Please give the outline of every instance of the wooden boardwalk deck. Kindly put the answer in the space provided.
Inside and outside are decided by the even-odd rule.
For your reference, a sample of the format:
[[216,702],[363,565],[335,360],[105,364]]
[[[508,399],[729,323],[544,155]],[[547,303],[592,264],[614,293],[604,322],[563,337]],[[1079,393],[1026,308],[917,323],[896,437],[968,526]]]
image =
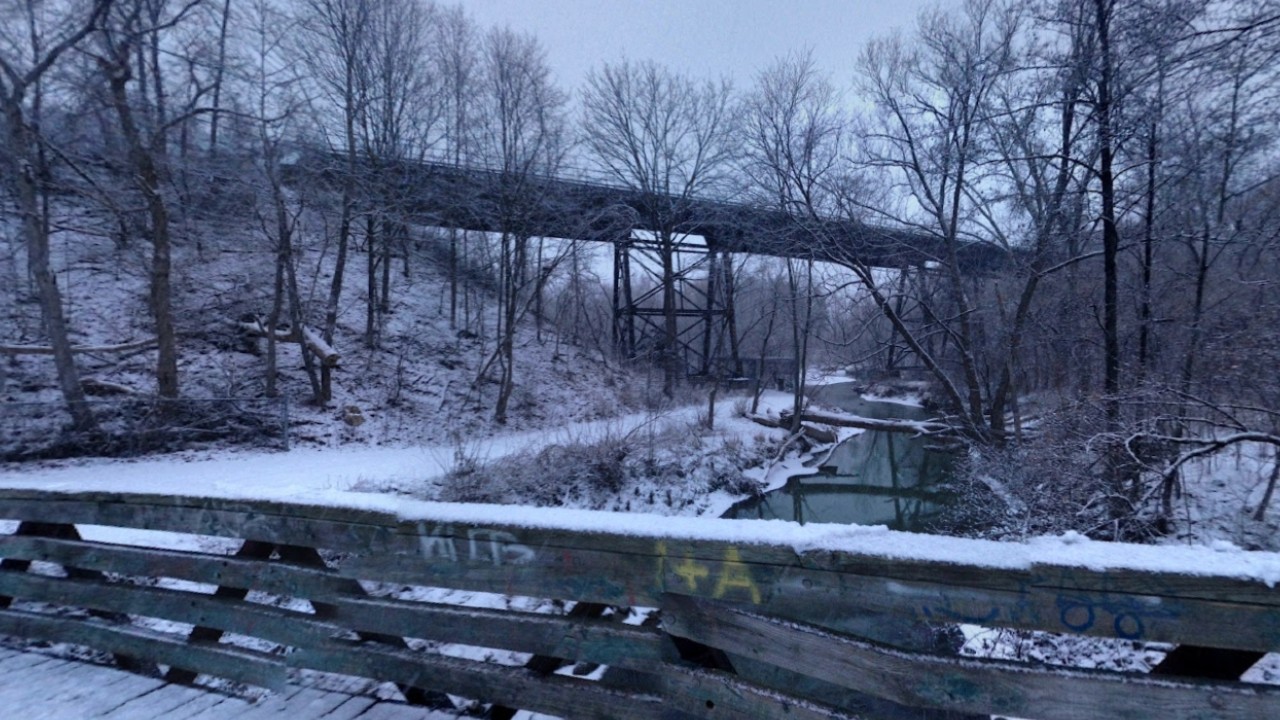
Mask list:
[[47,720],[87,720],[94,717],[106,720],[351,720],[455,720],[456,714],[361,696],[294,686],[254,702],[201,689],[174,684],[112,668],[0,646],[0,708],[6,708],[5,717]]

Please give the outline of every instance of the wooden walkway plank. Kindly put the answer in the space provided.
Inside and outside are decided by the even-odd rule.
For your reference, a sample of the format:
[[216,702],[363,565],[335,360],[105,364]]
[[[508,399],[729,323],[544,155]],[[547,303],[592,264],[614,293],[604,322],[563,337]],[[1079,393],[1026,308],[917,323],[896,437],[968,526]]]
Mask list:
[[[318,691],[301,686],[290,686],[284,690],[263,697],[247,706],[242,712],[233,717],[237,720],[276,718],[284,718],[293,713],[291,709],[296,701],[306,698]],[[306,716],[301,713],[296,713],[298,719]]]
[[42,661],[37,661],[9,670],[3,678],[3,684],[17,687],[30,684],[34,680],[41,682],[46,682],[64,673],[75,671],[82,664],[59,658],[42,659]]
[[363,715],[369,708],[377,703],[374,698],[363,696],[346,696],[347,700],[321,717],[322,720],[355,720]]
[[242,715],[237,716],[236,720],[292,720],[306,718],[319,718],[334,710],[352,696],[310,688],[303,688],[298,693],[273,695],[254,705]]
[[23,668],[32,666],[38,663],[46,663],[55,661],[61,659],[40,653],[18,651],[11,655],[0,659],[0,673],[7,677],[11,673]]
[[457,713],[430,709],[398,703],[388,702],[380,702],[362,714],[358,716],[358,720],[454,720],[458,717]]
[[[58,666],[56,672],[18,677],[6,674],[0,682],[0,703],[7,707],[27,707],[42,720],[82,720],[100,715],[136,698],[154,692],[164,685],[159,679],[142,676],[107,667],[71,661]],[[49,667],[46,663],[35,667]]]
[[83,720],[97,717],[136,697],[155,691],[162,683],[158,679],[120,672],[121,677],[109,683],[98,684],[94,681],[82,681],[81,685],[88,691],[83,694],[72,696],[62,696],[35,703],[33,707],[38,711],[41,720]]
[[167,713],[187,704],[198,701],[199,698],[209,696],[208,692],[196,688],[174,685],[163,685],[154,691],[143,694],[99,716],[103,720],[139,720],[143,718],[164,718]]

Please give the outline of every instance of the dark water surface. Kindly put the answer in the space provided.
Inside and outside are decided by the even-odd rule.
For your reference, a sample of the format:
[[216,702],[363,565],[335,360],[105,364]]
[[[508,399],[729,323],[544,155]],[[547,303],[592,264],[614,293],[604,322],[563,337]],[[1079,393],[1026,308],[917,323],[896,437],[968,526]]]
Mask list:
[[[888,526],[892,529],[918,531],[939,513],[950,498],[935,488],[950,472],[954,459],[950,453],[933,447],[928,439],[901,433],[867,431],[841,444],[813,475],[791,478],[784,487],[734,505],[723,517],[730,518],[785,519],[803,523],[814,522]],[[920,408],[894,403],[865,401],[861,397],[852,382],[819,387],[811,393],[816,401],[860,416],[884,419],[924,420],[930,415]]]

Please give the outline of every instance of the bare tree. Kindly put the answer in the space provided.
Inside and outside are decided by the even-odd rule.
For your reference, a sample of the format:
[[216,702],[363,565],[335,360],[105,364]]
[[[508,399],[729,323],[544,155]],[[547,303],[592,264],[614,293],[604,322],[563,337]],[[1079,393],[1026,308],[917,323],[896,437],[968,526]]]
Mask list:
[[[962,245],[975,237],[974,219],[983,200],[975,194],[988,176],[985,135],[997,87],[1015,67],[1014,40],[1017,30],[1017,13],[1007,5],[990,0],[968,0],[956,17],[937,12],[922,14],[918,31],[919,49],[914,51],[899,37],[872,42],[861,56],[862,89],[875,103],[874,125],[863,141],[867,166],[886,173],[919,213],[889,214],[887,219],[937,239],[937,251],[932,258],[945,291],[945,305],[935,306],[923,295],[916,298],[922,312],[952,346],[959,378],[954,378],[943,358],[929,349],[920,334],[909,327],[882,276],[857,254],[836,248],[899,335],[937,381],[950,405],[957,411],[970,431],[980,438],[990,436],[984,392],[987,387],[979,354],[982,336],[977,303],[960,260]],[[883,208],[869,208],[856,197],[842,200],[856,216],[869,210],[884,213]]]
[[[274,249],[275,260],[270,311],[266,319],[267,366],[265,372],[265,394],[271,398],[278,394],[278,350],[281,328],[287,323],[295,336],[301,340],[306,318],[298,285],[295,240],[302,211],[300,204],[292,199],[285,185],[281,167],[284,143],[296,127],[304,102],[300,90],[304,81],[285,53],[285,40],[295,29],[293,20],[272,0],[245,0],[245,8],[248,19],[247,65],[245,77],[246,93],[252,98],[262,178],[250,182],[262,182],[257,213],[262,230]],[[317,364],[312,354],[303,349],[301,355],[315,401],[319,401],[322,393]]]
[[727,82],[700,84],[653,63],[624,63],[608,64],[590,74],[582,96],[584,138],[593,157],[608,174],[640,192],[643,204],[642,221],[656,234],[662,263],[662,303],[664,326],[660,360],[664,369],[664,394],[672,397],[677,377],[682,373],[678,347],[675,249],[682,236],[685,213],[697,195],[710,193],[729,171],[735,152],[731,89]]
[[223,0],[219,13],[217,53],[213,69],[212,94],[211,104],[213,112],[210,118],[208,145],[209,154],[213,155],[217,153],[219,141],[218,137],[222,106],[222,96],[228,61],[228,54],[227,49],[230,23],[232,15],[232,0]]
[[[358,124],[369,100],[360,78],[365,77],[370,28],[370,5],[362,0],[307,0],[300,10],[299,27],[302,31],[296,51],[308,67],[310,74],[337,120],[337,128],[321,122],[332,145],[338,148],[342,158],[340,207],[333,272],[326,304],[322,339],[332,345],[336,328],[350,243],[356,216],[359,175],[359,143]],[[332,399],[331,370],[327,365],[321,371],[321,403]]]
[[531,235],[529,219],[543,199],[538,179],[554,173],[566,151],[566,132],[563,114],[564,94],[554,86],[544,52],[532,36],[520,35],[506,29],[494,29],[485,36],[482,52],[482,75],[480,100],[483,110],[482,148],[496,167],[495,207],[491,209],[499,221],[498,346],[481,376],[496,362],[499,372],[499,388],[494,414],[496,422],[505,422],[514,385],[516,330],[547,278],[541,263],[531,265]]
[[391,251],[397,239],[403,244],[406,233],[402,209],[407,188],[407,167],[421,161],[434,140],[443,109],[438,79],[429,61],[429,30],[435,19],[435,7],[415,0],[390,0],[376,4],[370,15],[365,60],[361,63],[358,81],[367,100],[358,118],[363,160],[367,264],[366,285],[367,289],[365,343],[370,348],[378,346],[380,316],[389,312]]
[[[462,166],[472,151],[475,132],[472,121],[475,111],[480,59],[478,32],[460,6],[441,10],[437,21],[434,46],[435,54],[434,64],[440,76],[441,96],[446,127],[445,137],[448,160],[455,166]],[[463,326],[469,326],[470,318],[466,282],[460,271],[465,249],[465,232],[449,228],[449,314],[451,326],[458,327],[459,296],[461,291],[463,302]]]
[[[745,138],[744,169],[764,201],[803,221],[821,219],[834,211],[831,199],[832,176],[840,169],[846,121],[840,109],[840,99],[830,81],[817,72],[811,55],[796,55],[777,61],[759,75],[742,111]],[[789,247],[786,261],[794,363],[792,382],[793,396],[792,432],[798,430],[805,400],[809,345],[814,323],[813,311],[815,292],[813,259],[798,259],[805,253],[802,247]]]
[[1,157],[8,160],[10,177],[21,218],[21,231],[27,246],[28,271],[34,279],[45,327],[53,352],[60,389],[77,430],[91,430],[96,426],[87,404],[72,351],[62,300],[50,262],[48,205],[39,201],[48,170],[39,130],[40,80],[68,53],[94,31],[111,6],[111,0],[75,3],[64,15],[52,19],[62,29],[49,34],[50,29],[42,26],[32,4],[26,6],[22,25],[29,29],[29,44],[7,42],[0,50],[0,108],[3,112],[7,150]]

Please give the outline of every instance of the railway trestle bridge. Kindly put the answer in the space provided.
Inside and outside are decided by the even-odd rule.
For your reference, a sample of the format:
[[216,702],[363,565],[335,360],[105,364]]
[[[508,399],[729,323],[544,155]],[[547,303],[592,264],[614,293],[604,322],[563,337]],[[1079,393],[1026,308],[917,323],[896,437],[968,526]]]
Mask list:
[[[398,188],[396,203],[421,225],[467,231],[607,243],[612,246],[612,340],[625,358],[677,355],[690,375],[710,375],[715,357],[730,354],[734,367],[722,369],[741,375],[735,320],[734,256],[745,254],[845,263],[855,260],[871,267],[894,269],[925,268],[947,255],[942,238],[922,232],[873,225],[849,219],[812,219],[730,198],[720,199],[649,193],[592,178],[504,173],[495,169],[430,161],[410,163],[385,163],[359,171],[378,174],[382,186]],[[957,252],[958,263],[968,272],[985,272],[1006,263],[1006,251],[990,243],[965,243]],[[342,174],[341,159],[329,154],[304,155],[293,167],[305,177],[320,177],[331,183]],[[669,334],[676,347],[667,348]]]

